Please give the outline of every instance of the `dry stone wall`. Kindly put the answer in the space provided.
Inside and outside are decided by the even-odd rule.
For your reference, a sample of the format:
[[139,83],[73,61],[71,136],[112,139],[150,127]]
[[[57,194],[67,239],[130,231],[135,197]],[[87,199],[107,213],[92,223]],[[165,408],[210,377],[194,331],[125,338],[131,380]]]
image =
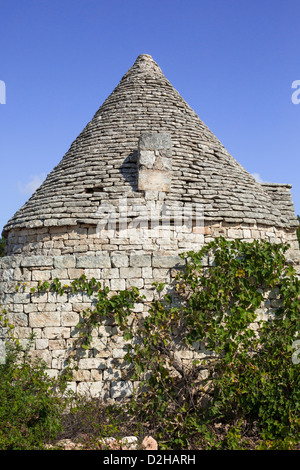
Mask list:
[[[273,242],[294,240],[289,233],[268,228],[226,227],[217,225],[210,227],[197,227],[201,234],[196,234],[192,231],[186,233],[184,239],[176,238],[179,234],[174,227],[167,246],[153,245],[161,239],[151,240],[151,247],[138,241],[136,246],[131,238],[120,240],[114,239],[98,240],[96,227],[84,226],[68,231],[62,229],[60,238],[55,230],[49,228],[47,232],[28,234],[28,237],[39,238],[39,242],[33,240],[35,252],[44,253],[35,255],[23,253],[4,257],[0,261],[1,305],[9,312],[9,320],[16,326],[15,333],[25,344],[31,332],[35,333],[35,341],[32,356],[42,358],[46,362],[50,376],[56,376],[64,369],[68,355],[78,335],[76,328],[83,310],[91,306],[91,299],[85,294],[65,294],[61,296],[55,293],[30,293],[30,287],[37,287],[39,282],[52,281],[57,278],[64,284],[68,285],[83,274],[89,279],[93,277],[114,292],[135,286],[139,288],[149,303],[153,298],[153,281],[160,281],[170,284],[178,270],[184,266],[184,261],[179,257],[179,253],[190,249],[192,244],[195,250],[195,236],[198,236],[199,247],[219,234],[229,238],[241,238],[247,241],[260,238],[266,238]],[[128,377],[128,371],[122,360],[126,352],[126,344],[116,325],[107,320],[102,326],[94,330],[91,350],[83,353],[78,362],[78,371],[74,371],[74,381],[69,385],[74,391],[90,393],[113,401],[130,396],[135,385]],[[198,349],[181,351],[181,360],[188,363],[194,358],[202,358],[204,353]],[[278,306],[278,299],[268,298],[259,313],[262,317]],[[138,303],[133,310],[143,316],[148,306]],[[55,246],[48,247],[49,241],[60,244],[57,256],[51,254]],[[292,260],[299,259],[299,251],[292,249],[289,254]],[[16,286],[26,283],[26,287],[24,293],[22,288],[16,293]]]

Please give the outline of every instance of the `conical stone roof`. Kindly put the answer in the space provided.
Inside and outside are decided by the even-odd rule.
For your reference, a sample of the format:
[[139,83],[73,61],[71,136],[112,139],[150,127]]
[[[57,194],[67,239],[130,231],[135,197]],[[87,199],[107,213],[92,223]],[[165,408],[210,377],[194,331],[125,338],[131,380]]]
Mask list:
[[172,185],[166,196],[166,201],[180,203],[192,201],[204,206],[206,222],[256,223],[280,227],[298,226],[291,200],[285,197],[282,206],[277,189],[283,193],[287,185],[261,185],[235,160],[169,82],[151,56],[144,54],[139,56],[134,64],[123,77],[120,82],[73,143],[66,154],[24,206],[12,217],[4,228],[5,235],[10,229],[74,225],[94,222],[100,201],[116,199],[122,196],[136,199],[143,196],[137,185],[137,152],[139,139],[143,133],[152,132],[169,133],[172,140]]

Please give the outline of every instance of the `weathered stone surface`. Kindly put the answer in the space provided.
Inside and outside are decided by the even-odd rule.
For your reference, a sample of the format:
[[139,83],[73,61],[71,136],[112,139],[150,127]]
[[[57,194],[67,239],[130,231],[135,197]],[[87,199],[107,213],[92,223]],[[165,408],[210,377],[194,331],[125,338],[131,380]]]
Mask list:
[[78,257],[76,261],[76,268],[109,268],[111,265],[110,257],[109,257],[108,253],[102,253],[104,254],[94,256],[90,256],[86,255]]
[[155,255],[154,253],[153,257],[152,266],[155,268],[173,268],[175,267],[184,266],[185,263],[183,259],[178,256],[170,255]]
[[66,255],[64,256],[59,256],[54,258],[54,267],[59,269],[62,268],[66,269],[67,268],[75,268],[75,265],[76,261],[74,256],[72,255]]
[[150,267],[151,265],[151,255],[143,254],[131,254],[130,257],[130,266],[133,267]]
[[129,259],[128,255],[119,253],[121,254],[115,254],[111,256],[111,259],[112,267],[128,267],[129,265]]
[[27,257],[24,257],[21,261],[21,267],[52,267],[53,265],[53,257],[47,256],[31,256]]
[[172,147],[172,143],[170,134],[161,132],[157,133],[153,133],[149,132],[151,133],[143,133],[139,141],[139,149],[141,150],[145,149],[146,150],[162,150],[169,149]]
[[138,185],[138,189],[144,191],[160,191],[169,192],[171,189],[171,183],[172,173],[168,171],[164,171],[144,168],[146,169],[140,170],[139,174]]
[[146,436],[143,440],[142,444],[142,448],[145,450],[150,451],[154,450],[158,450],[158,444],[156,440],[150,436]]
[[33,312],[29,314],[29,326],[33,328],[36,327],[56,327],[61,325],[60,314],[60,313],[51,312],[47,313],[41,313],[43,312],[35,313]]

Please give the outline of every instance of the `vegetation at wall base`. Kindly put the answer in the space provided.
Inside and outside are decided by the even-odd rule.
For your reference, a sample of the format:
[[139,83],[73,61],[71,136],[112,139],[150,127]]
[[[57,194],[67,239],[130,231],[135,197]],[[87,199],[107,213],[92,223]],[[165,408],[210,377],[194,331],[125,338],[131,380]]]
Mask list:
[[[85,292],[97,300],[92,308],[82,312],[81,321],[77,326],[79,332],[77,345],[78,351],[89,349],[91,340],[91,329],[99,325],[108,317],[118,325],[128,343],[128,352],[124,359],[131,367],[133,377],[141,386],[125,405],[103,406],[92,400],[88,406],[84,402],[64,401],[62,395],[66,382],[56,385],[57,395],[49,393],[52,382],[44,375],[45,365],[29,365],[26,354],[21,355],[22,361],[9,360],[1,368],[0,401],[0,448],[42,448],[44,444],[61,436],[65,437],[88,430],[88,446],[96,446],[101,437],[113,435],[119,437],[130,434],[151,432],[163,450],[196,449],[222,450],[255,449],[300,449],[300,362],[291,360],[300,356],[293,348],[293,343],[300,335],[300,281],[295,270],[285,259],[286,245],[257,241],[249,243],[236,240],[230,241],[220,237],[206,245],[198,252],[190,252],[182,255],[186,260],[186,268],[178,273],[173,286],[155,283],[156,297],[149,305],[149,314],[143,319],[133,313],[133,304],[144,301],[137,288],[112,294],[93,279],[89,281],[84,277],[76,280],[69,286],[62,286],[57,278],[52,284],[40,283],[36,292],[47,290],[61,294],[68,292]],[[182,345],[186,348],[186,360],[178,358]],[[191,361],[188,351],[199,351],[199,357]],[[137,322],[133,343],[132,314]],[[71,363],[76,363],[76,351],[73,351]],[[20,353],[13,349],[11,358]],[[266,308],[269,308],[269,316],[264,317]]]
[[31,343],[30,339],[25,349],[16,341],[11,338],[6,345],[6,362],[0,365],[0,450],[36,450],[43,449],[62,429],[63,414],[66,410],[71,398],[70,394],[66,391],[68,375],[67,374],[56,380],[49,377],[46,371],[46,364],[38,360],[32,361],[29,357]]
[[[140,328],[140,341],[128,352],[127,359],[135,366],[137,378],[147,371],[147,393],[131,402],[132,413],[140,413],[141,419],[156,420],[160,430],[156,438],[165,443],[166,448],[188,448],[197,435],[200,447],[215,449],[235,449],[253,447],[253,439],[259,448],[292,448],[300,443],[300,383],[299,364],[292,361],[292,345],[300,331],[300,281],[293,267],[287,263],[284,255],[288,248],[284,245],[273,245],[264,241],[249,243],[238,241],[227,241],[221,237],[205,246],[199,253],[188,252],[188,261],[185,271],[177,276],[177,290],[181,304],[177,307],[168,294],[153,303],[148,317]],[[197,343],[203,344],[206,358],[193,363],[192,367],[183,367],[177,359],[173,347],[179,336],[191,347]],[[269,305],[269,292],[274,298],[274,305],[278,306],[269,319],[259,320],[257,310],[262,304]],[[212,260],[210,270],[203,265],[204,256]]]

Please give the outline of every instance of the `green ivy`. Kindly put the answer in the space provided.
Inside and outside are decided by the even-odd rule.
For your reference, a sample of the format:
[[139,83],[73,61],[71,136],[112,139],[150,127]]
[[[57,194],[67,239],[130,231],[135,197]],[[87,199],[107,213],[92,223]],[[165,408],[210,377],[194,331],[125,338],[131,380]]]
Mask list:
[[[257,427],[259,438],[264,442],[299,442],[300,422],[300,384],[299,365],[292,362],[292,345],[300,330],[300,284],[294,268],[286,262],[285,255],[288,245],[274,245],[264,241],[247,242],[226,240],[221,237],[206,245],[199,253],[190,252],[186,254],[188,262],[184,272],[178,274],[176,287],[179,306],[167,295],[153,302],[148,316],[138,331],[139,340],[125,358],[134,365],[138,379],[147,373],[147,394],[137,396],[136,402],[132,402],[132,411],[141,413],[146,420],[156,418],[161,424],[161,438],[169,433],[168,445],[178,446],[180,437],[183,447],[188,445],[190,437],[197,431],[205,442],[205,434],[214,422],[229,423],[236,429],[236,423],[246,422],[248,426]],[[179,339],[191,349],[196,343],[205,346],[206,358],[195,362],[190,368],[178,360],[173,347]],[[278,289],[278,306],[275,316],[266,321],[258,321],[257,310],[265,300],[267,292]],[[235,449],[238,432],[232,430],[230,438],[223,439],[222,445],[215,440],[208,445]],[[211,265],[209,269],[202,262],[207,258]],[[204,409],[203,396],[207,402]],[[255,321],[259,328],[254,329]]]
[[[300,331],[300,282],[295,270],[286,260],[287,245],[256,241],[249,243],[237,240],[230,241],[220,237],[207,244],[197,253],[191,251],[181,256],[186,259],[186,269],[178,272],[174,284],[154,283],[156,297],[148,306],[148,314],[144,316],[133,314],[135,303],[146,302],[136,287],[113,294],[94,279],[89,280],[84,276],[63,287],[57,278],[51,283],[39,283],[36,289],[31,288],[32,295],[46,290],[62,295],[84,292],[92,299],[91,307],[83,311],[77,328],[79,335],[71,357],[75,359],[77,348],[90,349],[93,329],[109,318],[118,325],[128,343],[128,350],[124,360],[131,365],[134,372],[133,378],[141,385],[126,410],[145,422],[151,422],[157,430],[156,436],[162,448],[189,448],[196,445],[207,449],[225,449],[248,448],[252,439],[248,430],[255,430],[256,448],[293,448],[300,440],[300,384],[299,365],[293,359],[293,345]],[[263,321],[258,318],[258,308],[269,305],[271,301],[268,297],[271,290],[276,312]],[[200,346],[202,353],[198,360],[191,361],[191,353]],[[182,361],[178,353],[183,351],[187,358]],[[134,319],[135,329],[131,328]]]

